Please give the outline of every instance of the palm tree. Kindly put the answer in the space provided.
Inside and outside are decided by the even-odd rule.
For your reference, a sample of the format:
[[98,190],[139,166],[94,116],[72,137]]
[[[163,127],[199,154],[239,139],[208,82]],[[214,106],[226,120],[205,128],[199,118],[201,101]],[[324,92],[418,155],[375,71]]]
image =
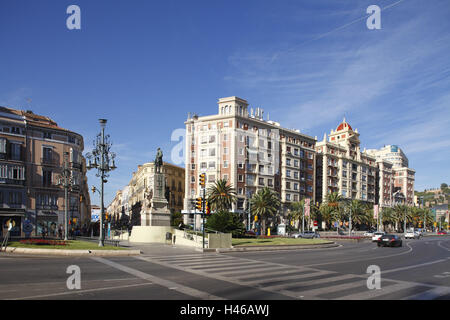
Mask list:
[[251,204],[251,210],[252,214],[259,216],[261,220],[263,235],[266,231],[266,226],[268,218],[275,216],[278,211],[280,205],[280,201],[278,193],[274,191],[267,187],[263,187],[265,188],[259,190],[250,200]]
[[319,208],[320,215],[322,219],[325,223],[326,224],[326,228],[329,229],[332,221],[332,213],[334,210],[334,208],[330,206],[326,203],[322,203]]
[[408,207],[404,205],[397,205],[392,209],[394,210],[393,215],[393,221],[395,224],[395,228],[398,233],[399,231],[399,223],[405,221],[405,212],[406,214],[406,221],[408,222],[409,217],[408,216]]
[[349,216],[351,213],[351,218],[355,225],[360,225],[368,222],[368,217],[366,213],[367,211],[367,207],[360,201],[356,199],[351,201],[348,205],[348,212]]
[[339,223],[342,219],[344,214],[342,205],[341,204],[342,198],[337,191],[333,193],[327,194],[326,200],[325,202],[327,206],[331,208],[330,213],[329,211],[330,217],[330,218]]
[[234,204],[237,200],[236,194],[231,184],[230,185],[226,179],[219,179],[213,185],[208,188],[207,193],[207,200],[211,210],[218,212],[221,211],[225,211],[231,209],[233,202]]

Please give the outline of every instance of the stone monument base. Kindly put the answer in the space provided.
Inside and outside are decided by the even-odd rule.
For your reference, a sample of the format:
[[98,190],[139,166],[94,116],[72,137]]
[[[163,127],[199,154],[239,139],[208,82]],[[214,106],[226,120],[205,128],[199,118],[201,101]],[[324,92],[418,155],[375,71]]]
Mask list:
[[132,232],[129,241],[136,243],[166,243],[166,233],[168,232],[173,233],[175,229],[169,226],[133,226]]

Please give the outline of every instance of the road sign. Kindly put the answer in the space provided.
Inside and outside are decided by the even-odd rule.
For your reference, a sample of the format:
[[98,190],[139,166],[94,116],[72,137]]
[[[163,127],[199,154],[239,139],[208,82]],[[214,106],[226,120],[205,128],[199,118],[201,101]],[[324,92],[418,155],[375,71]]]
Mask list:
[[314,221],[314,226],[318,226],[318,222],[316,221]]

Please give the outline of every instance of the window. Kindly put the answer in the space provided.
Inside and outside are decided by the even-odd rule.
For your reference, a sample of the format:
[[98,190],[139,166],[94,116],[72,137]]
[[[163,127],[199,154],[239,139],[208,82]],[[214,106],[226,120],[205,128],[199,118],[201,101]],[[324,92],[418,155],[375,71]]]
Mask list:
[[286,201],[291,201],[291,195],[290,194],[286,194]]
[[264,178],[259,178],[259,182],[258,180],[260,186],[264,186]]
[[223,164],[223,168],[228,168],[228,161],[224,160]]
[[21,145],[17,143],[11,143],[11,159],[14,160],[21,160]]
[[345,179],[347,176],[347,171],[343,170],[345,171],[342,171],[342,175]]
[[291,164],[291,159],[286,159],[286,165],[290,166]]
[[226,146],[223,150],[223,154],[226,155],[228,154],[228,149]]
[[299,161],[298,160],[294,160],[294,167],[297,167],[298,169],[299,165]]
[[312,181],[312,175],[310,174],[307,175],[307,180]]
[[191,164],[191,170],[195,170],[195,164]]
[[43,132],[43,138],[46,139],[52,139],[52,136],[50,132]]
[[294,155],[298,156],[299,154],[299,150],[295,148],[294,149]]
[[209,135],[209,143],[214,143],[215,141],[215,135],[211,135],[210,137]]
[[206,144],[207,142],[207,136],[201,136],[201,144]]
[[44,147],[43,148],[43,159],[46,161],[52,161],[50,160],[54,157],[52,157],[52,152],[53,152],[52,148]]
[[286,170],[286,175],[287,177],[291,177],[291,170]]
[[227,134],[223,134],[223,141],[227,141]]
[[195,183],[195,176],[191,176],[191,183]]
[[6,148],[6,144],[7,140],[3,138],[0,138],[0,153],[7,153]]
[[224,174],[223,177],[223,179],[228,181],[228,174]]
[[207,149],[201,149],[200,152],[200,156],[202,157],[206,157],[207,153]]
[[273,187],[273,180],[272,179],[268,179],[268,185],[269,187]]
[[291,189],[291,185],[290,182],[286,182],[286,189],[290,190]]
[[208,175],[208,182],[210,183],[214,183],[215,181],[215,175]]
[[202,168],[200,169],[206,169],[207,167],[207,163],[206,162],[202,162],[200,167]]
[[244,167],[244,163],[240,162],[238,164],[238,168],[241,169],[245,168]]
[[310,192],[312,192],[312,186],[308,185],[307,187],[307,191]]
[[210,148],[209,151],[209,156],[215,156],[215,148]]
[[18,205],[22,204],[22,193],[20,192],[10,192],[9,195],[9,204]]
[[238,180],[239,182],[243,182],[243,175],[241,174],[238,175]]
[[215,166],[215,162],[209,162],[208,168],[211,168],[209,169],[213,168],[214,170]]
[[42,174],[43,182],[43,186],[44,186],[48,187],[52,185],[52,171],[50,170],[43,169],[43,176]]

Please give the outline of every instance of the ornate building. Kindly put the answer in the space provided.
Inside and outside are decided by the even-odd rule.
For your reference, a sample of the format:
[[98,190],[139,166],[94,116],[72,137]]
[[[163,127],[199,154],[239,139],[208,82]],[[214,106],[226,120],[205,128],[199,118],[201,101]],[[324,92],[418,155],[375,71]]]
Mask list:
[[83,137],[76,133],[60,127],[50,118],[34,114],[32,111],[24,111],[0,107],[0,220],[2,220],[0,231],[5,232],[5,227],[4,223],[10,219],[14,221],[15,226],[12,232],[13,236],[40,235],[44,227],[49,231],[49,235],[56,235],[56,230],[59,225],[64,225],[65,204],[64,189],[58,183],[58,178],[64,165],[64,156],[67,155],[73,186],[69,193],[69,205],[68,212],[71,225],[81,226],[90,222],[90,200],[87,183],[85,159],[82,155],[84,147]]

